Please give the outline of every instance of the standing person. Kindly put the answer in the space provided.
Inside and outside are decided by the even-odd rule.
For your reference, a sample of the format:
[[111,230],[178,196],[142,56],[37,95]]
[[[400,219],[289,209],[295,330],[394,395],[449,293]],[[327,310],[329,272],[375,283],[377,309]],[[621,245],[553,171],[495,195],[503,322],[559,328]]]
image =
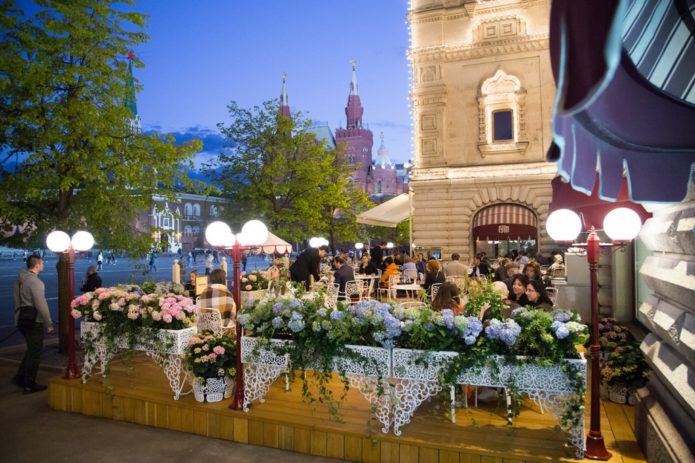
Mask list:
[[102,270],[103,260],[103,254],[101,250],[100,250],[98,254],[96,259],[97,265],[97,270],[100,271]]
[[446,276],[465,276],[468,270],[466,266],[460,262],[460,255],[457,253],[453,253],[451,256],[451,261],[446,264],[444,270]]
[[245,273],[246,271],[248,260],[248,252],[246,251],[244,251],[242,255],[241,263],[242,269]]
[[[43,346],[44,326],[49,334],[54,331],[47,302],[45,296],[45,286],[38,276],[44,269],[44,262],[38,255],[30,255],[26,259],[27,270],[22,269],[15,283],[14,293],[15,320],[27,344],[27,349],[13,382],[24,389],[24,393],[28,394],[45,390],[46,386],[35,383],[40,363]],[[20,313],[35,314],[35,318],[20,322]]]
[[208,253],[205,259],[205,275],[209,275],[211,274],[214,260],[214,257],[212,253]]
[[321,260],[331,249],[326,245],[317,248],[308,248],[299,255],[294,263],[289,267],[291,280],[297,282],[304,282],[306,290],[309,290],[310,286],[310,277],[313,277],[315,282],[319,280],[319,268]]
[[149,271],[157,271],[156,262],[156,255],[154,251],[151,251],[149,255],[149,260],[148,265],[149,263]]
[[383,250],[386,245],[384,240],[370,249],[371,262],[379,269],[383,269],[385,268],[383,260]]
[[191,267],[193,260],[193,253],[190,251],[188,251],[186,259],[187,263],[187,267]]
[[87,271],[86,278],[81,288],[81,292],[89,292],[93,291],[98,288],[102,287],[102,279],[98,274],[95,266],[89,266]]

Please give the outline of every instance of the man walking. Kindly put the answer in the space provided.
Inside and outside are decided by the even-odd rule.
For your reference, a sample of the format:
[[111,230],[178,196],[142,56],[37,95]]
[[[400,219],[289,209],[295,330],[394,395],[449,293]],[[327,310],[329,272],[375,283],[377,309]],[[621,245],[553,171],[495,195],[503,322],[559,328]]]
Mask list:
[[97,261],[97,270],[100,271],[102,270],[103,262],[103,255],[102,251],[99,251],[96,261]]
[[[19,322],[18,327],[25,339],[27,345],[27,349],[13,382],[24,389],[24,393],[28,394],[45,390],[46,386],[35,383],[40,363],[43,346],[44,326],[49,334],[54,331],[45,294],[45,287],[43,282],[39,279],[38,274],[44,270],[44,262],[38,255],[30,255],[26,259],[27,270],[22,269],[15,283],[14,292],[15,321]],[[20,314],[28,313],[36,315],[31,319],[26,320],[23,315],[20,323]]]

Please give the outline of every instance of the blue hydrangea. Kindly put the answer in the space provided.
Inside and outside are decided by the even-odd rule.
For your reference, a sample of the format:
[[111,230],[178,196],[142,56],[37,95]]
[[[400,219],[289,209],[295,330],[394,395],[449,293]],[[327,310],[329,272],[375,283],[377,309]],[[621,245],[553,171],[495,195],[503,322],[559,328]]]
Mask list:
[[301,302],[300,301],[296,299],[292,299],[289,304],[289,305],[292,309],[296,309],[302,306]]
[[566,325],[564,324],[558,328],[555,332],[556,337],[560,340],[561,340],[567,337],[570,333]]
[[411,331],[414,324],[415,323],[411,320],[406,320],[403,325],[402,330],[402,331],[406,332],[410,332]]
[[521,332],[521,327],[513,320],[509,319],[504,322],[494,319],[493,319],[485,329],[485,332],[489,339],[494,340],[498,340],[510,347],[516,343],[517,338]]
[[454,329],[454,314],[452,310],[450,309],[443,309],[441,312],[442,317],[445,325],[447,329],[451,330]]
[[276,315],[280,313],[284,307],[284,305],[282,302],[278,302],[274,304],[272,310],[273,314]]
[[401,321],[389,314],[384,318],[384,322],[386,331],[386,336],[391,339],[400,336],[401,332]]
[[[483,329],[483,324],[478,318],[473,316],[469,316],[466,320],[467,320],[467,326],[463,334],[465,338],[472,337],[475,339],[480,335]],[[473,344],[467,342],[468,345]]]
[[406,311],[402,306],[398,305],[393,308],[392,313],[393,316],[400,320],[404,320],[406,317]]
[[476,342],[476,338],[473,336],[465,336],[464,340],[466,345],[471,345],[475,343]]
[[274,317],[271,323],[274,329],[279,329],[283,327],[284,326],[284,322],[282,318],[280,317]]
[[551,324],[551,330],[554,332],[556,332],[559,327],[564,325],[564,323],[562,321],[556,320]]
[[317,310],[317,315],[319,315],[321,317],[326,317],[327,313],[327,312],[326,308],[322,308],[324,307],[321,308]]
[[524,313],[528,310],[524,307],[518,307],[514,309],[513,309],[511,313],[511,317],[514,319],[515,318],[520,314]]
[[567,322],[571,320],[571,315],[569,312],[561,310],[557,310],[553,312],[553,320],[563,322]]
[[291,315],[291,319],[294,320],[302,320],[303,317],[301,313],[294,311],[293,311]]
[[331,312],[330,316],[331,320],[340,320],[344,319],[345,315],[346,314],[342,311],[335,309]]
[[241,314],[237,317],[237,321],[244,327],[248,325],[250,321],[250,315],[246,314]]
[[434,330],[434,326],[431,322],[427,322],[422,325],[425,330],[429,332],[433,331]]
[[297,333],[303,330],[305,326],[305,324],[303,320],[299,319],[293,319],[288,322],[288,327],[292,332]]

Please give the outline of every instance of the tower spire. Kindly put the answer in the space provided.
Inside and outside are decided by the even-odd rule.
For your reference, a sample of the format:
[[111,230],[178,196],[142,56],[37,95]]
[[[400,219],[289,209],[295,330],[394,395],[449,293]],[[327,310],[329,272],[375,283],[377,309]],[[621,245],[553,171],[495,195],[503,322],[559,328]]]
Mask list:
[[284,71],[282,74],[282,86],[280,100],[280,114],[284,116],[290,117],[290,110],[288,100],[288,96],[286,90],[286,79],[287,75]]
[[352,59],[351,61],[352,67],[352,77],[350,87],[350,95],[358,95],[358,87],[356,73],[356,64],[357,64],[356,60]]
[[356,61],[351,59],[352,69],[352,76],[350,86],[350,91],[348,99],[348,103],[345,109],[345,111],[347,118],[347,129],[362,128],[362,116],[364,111],[359,97],[356,73]]

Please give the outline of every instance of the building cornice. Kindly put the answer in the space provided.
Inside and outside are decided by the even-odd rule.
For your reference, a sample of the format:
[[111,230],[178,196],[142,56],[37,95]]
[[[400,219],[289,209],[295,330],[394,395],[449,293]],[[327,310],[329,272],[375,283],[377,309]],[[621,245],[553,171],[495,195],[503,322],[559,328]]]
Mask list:
[[438,46],[415,49],[409,51],[408,56],[413,64],[418,64],[430,62],[451,62],[507,54],[541,51],[549,49],[549,43],[548,34],[541,34],[541,35],[492,41],[479,44],[455,47],[442,46]]
[[556,163],[544,162],[533,162],[531,163],[526,163],[495,165],[463,167],[414,168],[411,173],[411,182],[443,180],[455,180],[464,179],[469,181],[495,179],[497,181],[504,180],[518,183],[522,179],[528,180],[529,177],[546,176],[554,177],[557,172]]

